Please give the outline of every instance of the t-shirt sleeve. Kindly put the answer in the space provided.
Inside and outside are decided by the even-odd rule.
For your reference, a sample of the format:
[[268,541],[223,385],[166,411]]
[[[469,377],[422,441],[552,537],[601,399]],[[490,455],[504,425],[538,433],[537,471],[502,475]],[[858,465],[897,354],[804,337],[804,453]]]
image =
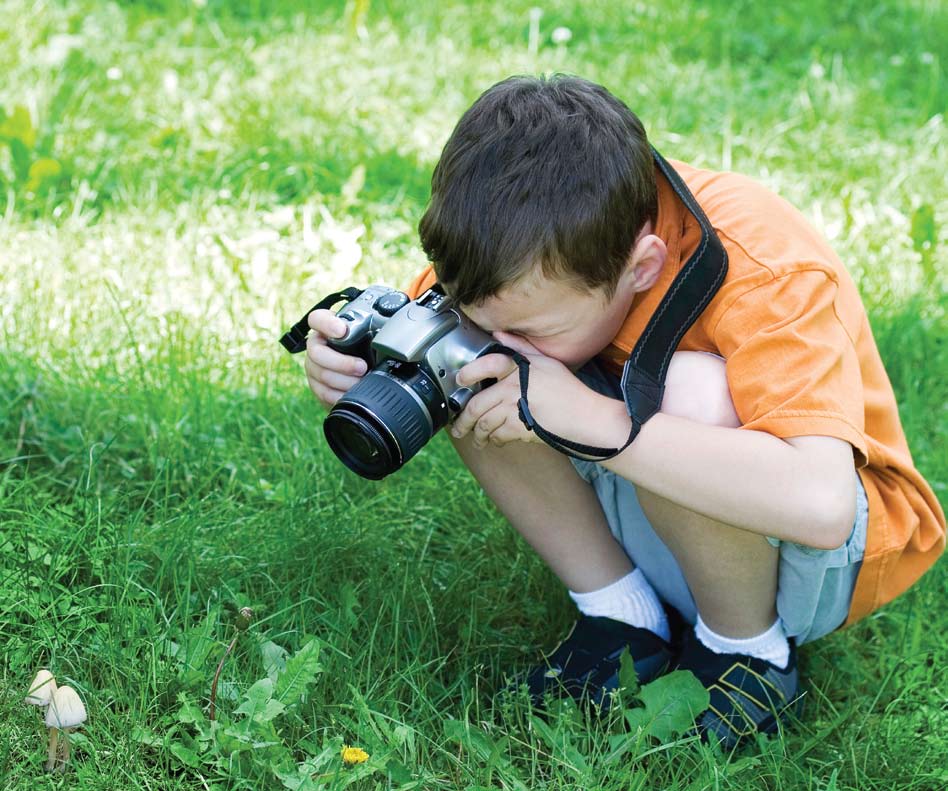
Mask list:
[[867,446],[864,431],[863,385],[858,356],[853,340],[836,311],[838,283],[821,270],[804,270],[777,277],[744,293],[729,306],[714,329],[715,342],[726,361],[727,376],[732,399],[744,429],[762,431],[784,438],[807,435],[832,436],[849,442],[855,448],[858,467],[866,463]]
[[410,299],[414,300],[437,282],[437,277],[432,267],[429,265],[423,271],[413,278],[405,290]]

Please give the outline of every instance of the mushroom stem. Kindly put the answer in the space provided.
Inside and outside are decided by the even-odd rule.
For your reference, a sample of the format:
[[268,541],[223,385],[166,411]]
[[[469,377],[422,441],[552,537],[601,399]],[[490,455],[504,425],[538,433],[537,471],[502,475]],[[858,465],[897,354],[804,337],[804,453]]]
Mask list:
[[60,743],[56,771],[64,773],[70,757],[71,742],[69,735],[73,729],[69,728],[64,728],[62,732],[63,737]]
[[54,770],[57,759],[58,736],[59,730],[55,727],[49,727],[48,759],[45,767],[46,771],[50,772]]

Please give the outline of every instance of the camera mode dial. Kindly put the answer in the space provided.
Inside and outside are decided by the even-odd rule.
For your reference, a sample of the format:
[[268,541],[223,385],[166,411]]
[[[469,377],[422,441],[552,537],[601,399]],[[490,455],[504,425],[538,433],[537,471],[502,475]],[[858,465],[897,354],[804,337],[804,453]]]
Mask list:
[[408,296],[401,292],[393,291],[380,296],[373,305],[373,309],[385,318],[390,317],[403,307],[409,302]]

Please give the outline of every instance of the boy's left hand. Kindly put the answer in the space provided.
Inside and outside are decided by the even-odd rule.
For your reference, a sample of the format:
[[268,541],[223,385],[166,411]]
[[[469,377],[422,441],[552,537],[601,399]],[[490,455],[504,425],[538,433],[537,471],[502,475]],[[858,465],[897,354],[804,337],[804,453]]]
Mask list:
[[[582,383],[563,363],[544,355],[523,338],[499,331],[492,334],[499,342],[519,352],[529,359],[528,403],[532,417],[546,430],[564,438],[580,442],[589,441],[589,432],[597,414],[597,403],[605,398]],[[520,421],[517,402],[521,396],[518,367],[511,357],[496,352],[476,360],[463,367],[457,377],[458,383],[467,386],[487,378],[497,378],[497,382],[473,396],[450,430],[456,439],[473,432],[475,447],[482,448],[489,444],[500,447],[512,441],[543,442]]]

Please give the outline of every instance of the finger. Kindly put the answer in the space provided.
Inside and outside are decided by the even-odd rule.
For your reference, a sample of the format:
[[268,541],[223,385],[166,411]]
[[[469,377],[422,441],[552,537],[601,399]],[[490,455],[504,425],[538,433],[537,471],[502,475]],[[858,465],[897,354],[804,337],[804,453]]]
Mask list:
[[346,392],[352,388],[361,381],[362,377],[355,377],[324,369],[317,379],[324,385],[335,390]]
[[493,337],[498,341],[508,347],[525,355],[538,355],[543,354],[527,340],[517,335],[498,330],[493,333]]
[[492,443],[500,445],[507,444],[517,441],[530,443],[541,442],[534,432],[527,428],[520,418],[519,412],[508,412],[504,423],[492,432],[490,439]]
[[495,429],[490,435],[489,440],[489,444],[493,446],[501,447],[514,441],[524,440],[524,427],[518,422],[515,426],[511,425],[510,417],[508,416],[502,425]]
[[325,388],[342,393],[347,391],[353,387],[361,380],[362,376],[352,376],[315,365],[307,358],[304,364],[304,369],[309,382],[316,383]]
[[492,409],[503,400],[504,394],[501,388],[496,386],[486,389],[474,396],[468,403],[465,408],[455,420],[452,429],[452,434],[457,438],[463,437],[470,432],[479,418],[488,411]]
[[324,309],[312,311],[308,316],[308,323],[310,328],[328,338],[341,338],[347,333],[347,326],[345,322],[337,317],[332,311]]
[[469,386],[487,378],[502,379],[518,368],[510,356],[498,353],[484,356],[464,366],[457,375],[456,381],[463,386]]
[[475,447],[482,448],[486,446],[492,433],[503,425],[506,419],[506,415],[503,409],[495,407],[484,414],[476,421],[473,431],[473,440]]
[[355,376],[361,376],[367,372],[367,364],[360,358],[350,355],[346,355],[330,348],[323,341],[313,340],[317,336],[310,336],[307,345],[307,363],[319,368]]
[[311,391],[317,399],[323,406],[328,408],[333,406],[344,394],[343,392],[327,387],[321,383],[313,379],[308,377],[307,382]]

